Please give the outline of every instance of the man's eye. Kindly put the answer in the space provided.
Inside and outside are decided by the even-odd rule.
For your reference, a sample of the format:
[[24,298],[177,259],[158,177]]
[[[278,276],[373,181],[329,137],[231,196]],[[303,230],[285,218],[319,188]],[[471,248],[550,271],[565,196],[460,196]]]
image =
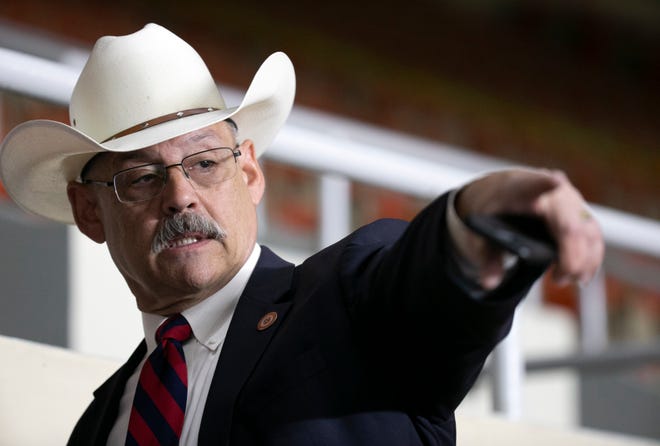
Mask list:
[[217,164],[217,162],[213,160],[208,159],[199,161],[195,164],[194,168],[203,169],[205,170],[214,168]]
[[148,173],[150,174],[141,175],[136,177],[131,181],[131,185],[134,186],[139,186],[148,185],[158,181],[159,176],[153,173]]

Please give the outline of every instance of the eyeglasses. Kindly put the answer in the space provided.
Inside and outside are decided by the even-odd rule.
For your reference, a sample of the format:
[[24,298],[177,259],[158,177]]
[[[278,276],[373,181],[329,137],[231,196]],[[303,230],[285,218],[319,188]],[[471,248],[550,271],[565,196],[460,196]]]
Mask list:
[[234,177],[237,171],[237,159],[241,154],[240,150],[227,147],[219,147],[206,150],[189,155],[182,159],[180,163],[165,165],[161,163],[146,164],[119,171],[113,175],[112,181],[105,181],[85,179],[81,179],[82,184],[94,184],[113,187],[118,200],[124,203],[134,203],[148,200],[155,197],[161,193],[167,181],[169,168],[180,166],[186,178],[198,187],[207,188],[228,180]]

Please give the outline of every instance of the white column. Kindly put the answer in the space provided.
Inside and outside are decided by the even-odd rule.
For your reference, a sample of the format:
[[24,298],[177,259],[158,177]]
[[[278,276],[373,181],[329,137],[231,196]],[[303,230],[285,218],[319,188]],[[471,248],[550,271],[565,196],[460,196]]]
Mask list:
[[520,419],[522,412],[524,365],[519,338],[519,324],[515,319],[510,333],[495,349],[491,357],[491,374],[493,394],[493,410],[510,419]]
[[579,297],[580,328],[581,340],[581,345],[583,353],[596,353],[606,348],[608,341],[607,305],[605,275],[601,269],[590,283],[580,288]]
[[524,314],[524,304],[539,305],[542,298],[542,281],[538,280],[531,288],[523,304],[518,306],[510,332],[506,338],[498,345],[491,356],[491,374],[493,397],[493,410],[508,418],[514,420],[522,418],[525,371],[524,357],[520,335],[521,325],[520,321]]
[[319,246],[323,248],[339,240],[350,232],[351,224],[351,186],[350,182],[347,178],[334,174],[327,173],[320,176],[320,196],[319,211],[320,217]]
[[69,226],[68,231],[69,257],[69,325],[68,329],[69,347],[77,352],[112,359],[126,359],[144,336],[140,313],[137,309],[135,298],[130,291],[124,279],[114,264],[105,244],[96,244],[80,233],[75,226]]

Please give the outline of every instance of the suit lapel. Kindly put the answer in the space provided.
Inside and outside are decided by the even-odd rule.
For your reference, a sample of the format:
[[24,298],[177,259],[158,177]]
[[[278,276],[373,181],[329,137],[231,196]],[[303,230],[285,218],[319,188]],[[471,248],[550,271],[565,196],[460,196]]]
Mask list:
[[[262,247],[262,252],[256,267],[237,305],[210,388],[199,432],[199,445],[223,445],[228,443],[235,401],[237,396],[280,324],[290,307],[291,302],[284,302],[283,298],[291,287],[294,266],[279,258],[267,248]],[[278,316],[272,325],[259,323],[265,315],[274,311]]]
[[93,435],[93,441],[89,444],[100,445],[106,445],[109,434],[116,420],[118,413],[119,403],[124,391],[126,383],[145,355],[147,351],[146,342],[143,340],[125,364],[100,387],[94,392],[95,402],[98,406],[95,412],[96,419],[100,421],[95,427]]

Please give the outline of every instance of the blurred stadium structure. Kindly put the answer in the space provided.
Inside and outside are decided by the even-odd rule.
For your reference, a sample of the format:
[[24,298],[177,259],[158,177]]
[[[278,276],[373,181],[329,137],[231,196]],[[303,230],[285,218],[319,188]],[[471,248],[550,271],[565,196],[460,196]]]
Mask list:
[[[660,412],[660,301],[660,222],[594,204],[594,212],[603,225],[609,250],[604,270],[590,286],[575,293],[555,289],[548,281],[541,281],[523,309],[513,331],[488,364],[485,377],[492,379],[493,408],[511,417],[526,420],[537,405],[549,405],[545,415],[562,423],[584,425],[660,439],[658,416]],[[260,240],[294,262],[341,237],[357,225],[381,215],[407,217],[440,192],[456,186],[481,173],[515,163],[298,106],[263,162],[271,185],[261,212]],[[103,248],[92,246],[72,229],[56,226],[20,212],[7,200],[0,202],[0,230],[3,252],[0,279],[5,310],[0,318],[0,333],[67,347],[89,354],[118,358],[125,357],[140,337],[140,326],[128,293]],[[65,105],[88,50],[0,22],[0,135],[24,119],[47,117],[66,121]],[[552,395],[553,386],[542,386],[538,399],[527,399],[528,383],[540,375],[562,372],[559,395]],[[104,325],[109,313],[128,320],[123,342],[103,340]],[[622,293],[647,303],[628,307],[629,319],[617,317],[611,308],[620,303]],[[479,395],[488,383],[478,382],[474,400],[466,399],[465,408],[484,406]],[[227,103],[237,103],[238,91],[228,89]],[[548,415],[553,410],[568,413]]]

